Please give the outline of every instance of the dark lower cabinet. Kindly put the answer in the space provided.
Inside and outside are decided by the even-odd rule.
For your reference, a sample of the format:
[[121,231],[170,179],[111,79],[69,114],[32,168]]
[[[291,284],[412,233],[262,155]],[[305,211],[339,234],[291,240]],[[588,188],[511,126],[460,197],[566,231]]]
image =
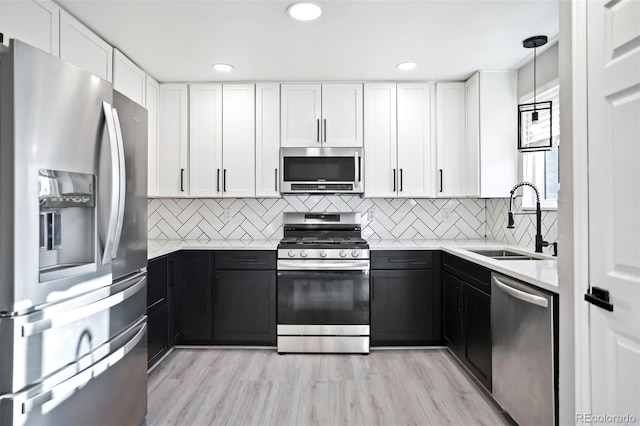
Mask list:
[[239,344],[276,345],[276,271],[266,271],[216,270],[214,286],[214,339],[217,344]]
[[148,261],[147,274],[147,323],[148,367],[150,367],[162,357],[168,349],[167,326],[167,255]]
[[180,253],[174,253],[167,256],[167,323],[168,343],[169,349],[179,343],[181,336],[180,311]]
[[428,345],[441,343],[441,302],[439,274],[434,274],[433,265],[437,263],[438,253],[423,251],[373,251],[372,255],[371,288],[371,346],[400,345]]
[[179,263],[180,273],[179,299],[180,337],[181,343],[194,344],[212,344],[213,336],[212,298],[213,278],[212,274],[213,268],[213,257],[210,251],[195,251],[180,251]]
[[487,389],[491,391],[492,358],[491,353],[491,314],[490,278],[491,271],[485,268],[444,252],[443,257],[442,288],[443,298],[443,331],[445,342],[452,352]]

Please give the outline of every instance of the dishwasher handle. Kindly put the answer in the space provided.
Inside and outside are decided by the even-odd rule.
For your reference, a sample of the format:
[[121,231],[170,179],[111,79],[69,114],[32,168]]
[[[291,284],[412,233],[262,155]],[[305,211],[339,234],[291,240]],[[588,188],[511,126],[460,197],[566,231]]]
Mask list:
[[493,280],[496,286],[511,296],[529,303],[537,305],[546,308],[548,308],[549,303],[547,299],[512,287],[502,282],[496,277],[494,275]]

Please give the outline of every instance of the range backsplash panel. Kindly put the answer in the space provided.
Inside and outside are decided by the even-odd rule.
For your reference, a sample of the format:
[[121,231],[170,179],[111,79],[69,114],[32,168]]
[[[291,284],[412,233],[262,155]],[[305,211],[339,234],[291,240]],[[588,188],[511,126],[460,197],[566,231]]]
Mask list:
[[155,239],[281,239],[283,234],[282,213],[287,212],[330,212],[353,211],[362,213],[363,222],[363,238],[371,239],[483,239],[486,232],[485,199],[364,199],[358,196],[286,196],[282,198],[242,199],[148,199],[148,237]]
[[[515,215],[515,229],[507,229],[507,217],[509,202],[509,198],[499,199],[486,199],[486,227],[487,239],[534,249],[535,245],[536,223],[535,211],[531,211],[532,214],[520,215]],[[557,229],[557,211],[542,211],[542,228],[541,232],[544,240],[550,243],[557,241],[558,234]],[[516,207],[516,211],[521,211],[521,198],[516,198],[515,203]],[[547,253],[552,253],[551,247],[542,249]]]

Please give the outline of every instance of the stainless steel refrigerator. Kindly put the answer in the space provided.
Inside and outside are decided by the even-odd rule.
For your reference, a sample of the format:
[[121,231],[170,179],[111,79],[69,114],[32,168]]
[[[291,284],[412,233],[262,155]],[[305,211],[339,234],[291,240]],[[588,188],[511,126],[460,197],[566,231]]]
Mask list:
[[89,73],[19,41],[11,40],[9,49],[0,54],[0,425],[138,425],[144,422],[147,410],[146,239],[146,191],[147,111],[114,90],[111,84]]

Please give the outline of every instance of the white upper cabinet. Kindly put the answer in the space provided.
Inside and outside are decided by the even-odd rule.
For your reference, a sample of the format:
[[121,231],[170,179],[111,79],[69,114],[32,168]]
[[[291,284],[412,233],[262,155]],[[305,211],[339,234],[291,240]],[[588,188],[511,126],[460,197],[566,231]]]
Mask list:
[[188,138],[188,90],[186,84],[160,84],[160,100],[159,117],[160,123],[157,150],[157,167],[158,197],[183,197],[188,196],[189,183],[187,174]]
[[466,146],[465,117],[466,104],[465,99],[465,83],[436,83],[436,146],[437,156],[436,195],[444,197],[466,197],[467,177],[467,150]]
[[371,198],[388,198],[397,196],[398,187],[397,182],[398,174],[397,167],[396,83],[364,83],[364,160],[365,164],[364,195]]
[[467,151],[467,188],[466,195],[487,198],[500,198],[507,197],[510,190],[517,181],[517,75],[515,71],[482,71],[471,77],[466,83],[467,112],[466,117]]
[[280,126],[280,85],[276,83],[257,83],[255,88],[256,94],[256,115],[255,119],[256,127],[256,184],[256,197],[280,197],[279,186],[280,173],[279,166]]
[[160,86],[154,79],[146,75],[145,103],[148,113],[148,197],[159,196],[158,175],[158,147],[159,125]]
[[324,146],[333,147],[363,147],[363,111],[362,105],[363,103],[362,84],[322,84],[322,138]]
[[101,78],[110,82],[112,81],[113,63],[113,50],[111,46],[76,19],[63,10],[60,10],[60,58],[92,73]]
[[4,42],[8,44],[8,38],[15,38],[55,56],[59,56],[60,52],[60,9],[53,1],[43,0],[2,1],[0,3],[0,30],[4,36]]
[[432,83],[397,83],[397,161],[398,167],[397,188],[399,197],[431,197],[435,195],[434,177],[435,155],[431,125],[433,107],[432,106]]
[[114,89],[125,95],[135,102],[146,107],[146,99],[145,95],[146,85],[146,74],[142,69],[137,66],[122,53],[117,49],[113,49],[113,83]]
[[354,147],[363,146],[362,129],[362,84],[281,84],[281,147]]
[[221,84],[205,84],[189,84],[189,127],[190,131],[189,152],[189,196],[194,197],[222,197],[223,186],[222,181],[223,164],[222,153],[222,104],[223,96]]
[[222,184],[224,197],[255,197],[255,84],[223,84],[223,124],[222,128],[223,152],[223,177]]

